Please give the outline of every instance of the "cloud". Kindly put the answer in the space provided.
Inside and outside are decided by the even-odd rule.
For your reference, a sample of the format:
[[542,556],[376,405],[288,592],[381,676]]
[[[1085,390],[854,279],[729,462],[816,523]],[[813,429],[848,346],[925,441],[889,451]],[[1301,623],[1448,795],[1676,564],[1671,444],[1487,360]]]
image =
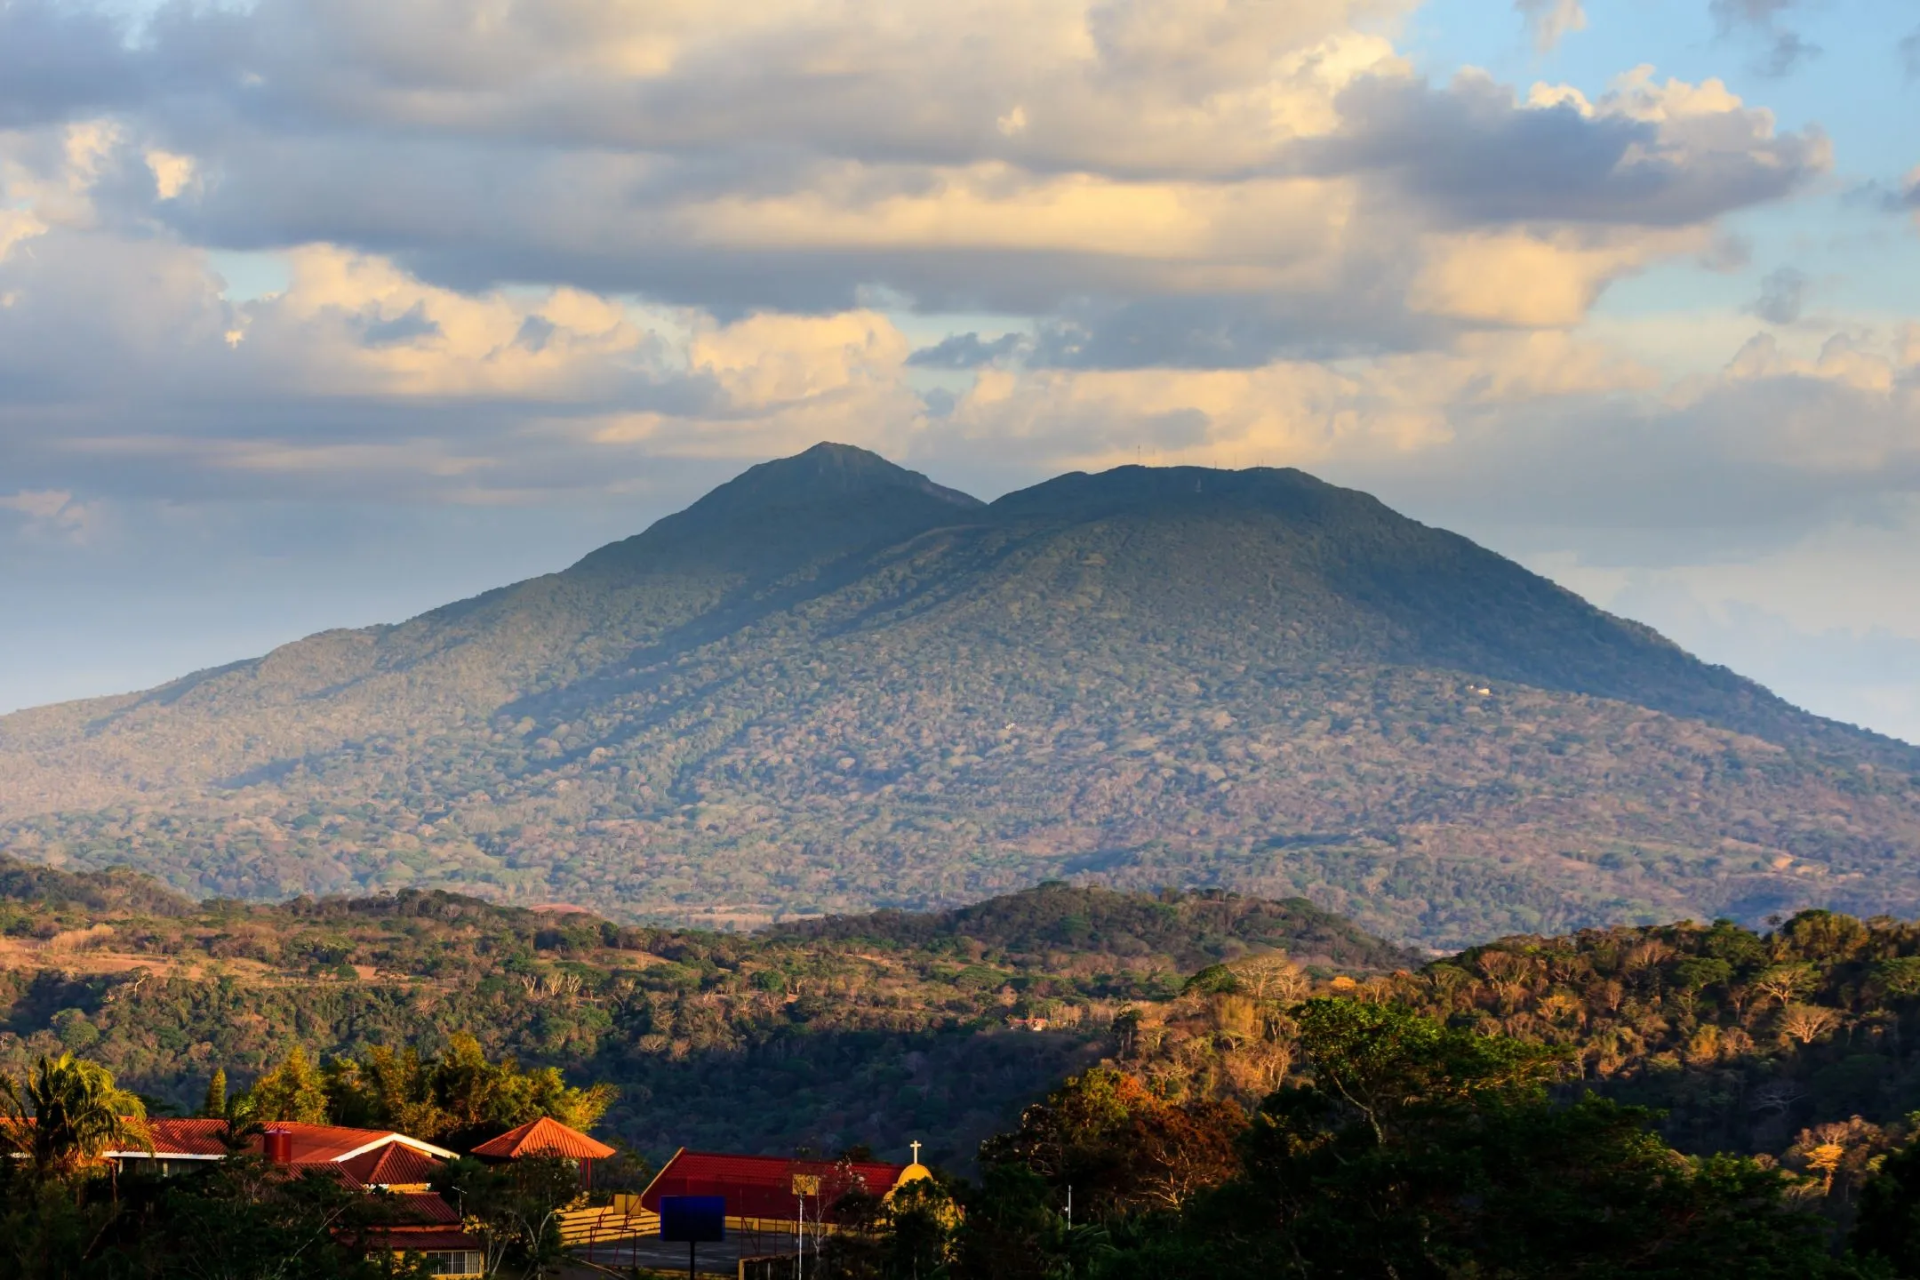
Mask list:
[[[363,318],[361,325],[361,339],[364,345],[375,348],[408,344],[420,339],[443,337],[439,323],[426,315],[424,301],[417,301],[401,314],[390,319],[379,318],[377,311]],[[551,327],[540,316],[530,316],[522,321],[516,344],[526,332],[529,323]],[[542,333],[540,345],[544,349],[546,334]]]
[[[446,5],[276,0],[249,8],[165,7],[132,42],[109,30],[60,26],[43,0],[15,0],[72,43],[89,34],[133,62],[90,92],[144,154],[141,177],[100,184],[101,215],[125,224],[160,222],[186,242],[219,250],[273,250],[323,242],[387,258],[430,283],[473,292],[528,280],[726,311],[848,309],[878,285],[922,308],[1042,315],[1081,300],[1292,295],[1314,312],[1361,282],[1379,299],[1364,322],[1386,332],[1410,323],[1389,313],[1423,270],[1405,251],[1409,236],[1516,220],[1623,229],[1693,225],[1794,190],[1827,164],[1824,138],[1784,133],[1716,85],[1627,84],[1594,105],[1572,94],[1521,97],[1479,76],[1436,87],[1420,81],[1376,28],[1409,8],[1399,0],[1232,4],[1219,0],[1052,0],[917,10],[909,21],[882,0],[863,0],[826,12],[786,0],[757,0],[725,14],[635,3],[503,9],[486,23],[465,23]],[[1542,226],[1539,243],[1566,244],[1559,227]],[[86,96],[86,81],[68,93],[68,116]]]
[[75,501],[73,492],[58,490],[18,491],[10,495],[0,494],[0,512],[10,512],[25,519],[16,521],[20,534],[34,540],[47,539],[83,543],[98,521],[98,511],[85,503]]
[[1753,553],[1840,520],[1864,520],[1920,496],[1920,332],[1910,325],[1876,333],[1834,332],[1804,355],[1769,333],[1755,334],[1713,376],[1647,386],[1630,395],[1585,389],[1524,405],[1451,406],[1447,447],[1409,455],[1343,460],[1344,474],[1402,496],[1435,518],[1468,525],[1487,524],[1493,511],[1506,527],[1546,530],[1589,553],[1646,565]]
[[1794,7],[1796,0],[1711,0],[1709,7],[1711,13],[1725,28],[1741,24],[1754,25],[1769,25],[1781,14]]
[[1812,281],[1805,274],[1789,265],[1775,270],[1762,279],[1759,297],[1747,309],[1770,324],[1789,325],[1799,320]]
[[1805,62],[1820,55],[1823,51],[1819,46],[1810,43],[1797,33],[1789,31],[1777,32],[1761,64],[1764,74],[1773,77],[1784,77],[1795,71]]
[[156,195],[161,201],[173,200],[180,196],[194,180],[196,173],[195,164],[191,157],[155,149],[146,152],[146,162],[154,178]]
[[972,369],[995,363],[1023,349],[1028,344],[1022,335],[1009,333],[989,341],[982,341],[976,332],[951,335],[932,346],[912,351],[906,363],[913,367],[949,369]]
[[1911,32],[1899,42],[1899,50],[1903,61],[1905,73],[1909,80],[1920,79],[1920,27]]
[[1709,8],[1723,36],[1743,34],[1758,37],[1765,42],[1764,50],[1753,66],[1760,75],[1778,78],[1791,74],[1807,61],[1820,55],[1822,50],[1794,31],[1781,27],[1778,20],[1782,15],[1796,6],[1797,0],[1711,0]]
[[0,5],[0,129],[43,125],[109,107],[138,102],[147,89],[140,58],[128,49],[121,26],[104,7],[64,5],[28,0]]
[[[1506,86],[1479,72],[1427,81],[1391,43],[1403,0],[1006,0],[947,7],[757,0],[722,10],[627,0],[472,10],[420,0],[265,0],[250,6],[162,5],[136,33],[44,0],[12,0],[0,22],[72,75],[5,81],[0,175],[0,467],[22,488],[158,499],[260,496],[451,502],[536,501],[639,483],[659,457],[748,457],[838,437],[935,457],[978,444],[1033,468],[1125,455],[1146,443],[1194,460],[1399,458],[1468,441],[1509,403],[1575,420],[1589,403],[1642,411],[1659,396],[1645,369],[1574,335],[1614,281],[1727,245],[1722,218],[1800,192],[1831,165],[1823,135],[1787,129],[1713,79],[1691,85],[1636,68],[1594,98],[1563,85]],[[284,263],[286,285],[257,298],[229,293],[217,268],[235,250]],[[945,340],[915,350],[897,319],[905,311],[995,318],[992,340],[959,318]],[[1570,31],[1575,6],[1527,9],[1541,30]],[[913,390],[945,370],[937,404]]]
[[1537,51],[1543,53],[1552,52],[1566,35],[1586,29],[1587,17],[1581,0],[1515,0],[1515,9],[1520,12]]

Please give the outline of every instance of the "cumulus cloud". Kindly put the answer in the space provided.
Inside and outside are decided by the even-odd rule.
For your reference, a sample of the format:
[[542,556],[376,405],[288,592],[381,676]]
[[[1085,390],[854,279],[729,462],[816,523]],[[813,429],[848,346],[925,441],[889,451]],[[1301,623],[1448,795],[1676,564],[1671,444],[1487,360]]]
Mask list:
[[[1563,85],[1506,86],[1476,71],[1440,83],[1418,76],[1389,39],[1412,0],[1017,0],[904,10],[883,0],[759,0],[722,10],[634,1],[472,7],[419,0],[262,0],[248,7],[163,5],[134,33],[53,0],[12,0],[0,12],[0,462],[34,488],[180,496],[300,493],[490,501],[633,483],[658,456],[754,456],[832,436],[933,456],[987,442],[1036,466],[1123,456],[1149,439],[1171,457],[1313,461],[1434,449],[1505,404],[1533,406],[1655,394],[1647,371],[1573,335],[1610,283],[1660,263],[1719,253],[1723,216],[1798,192],[1831,164],[1819,132],[1787,129],[1713,79],[1691,85],[1636,68],[1595,97]],[[265,297],[231,296],[217,270],[229,250],[276,255],[288,283]],[[992,314],[1003,337],[964,328],[916,351],[888,311]],[[1578,4],[1522,4],[1543,39],[1577,29]],[[958,376],[932,416],[910,379],[928,369]],[[42,53],[59,77],[24,71]]]
[[[1364,324],[1392,328],[1393,289],[1409,289],[1423,266],[1405,252],[1409,233],[1527,220],[1603,229],[1687,226],[1794,189],[1828,162],[1818,134],[1783,134],[1716,84],[1659,85],[1646,75],[1591,104],[1571,92],[1521,97],[1479,76],[1436,87],[1417,79],[1375,26],[1408,7],[1396,0],[1230,3],[1225,0],[1069,0],[918,10],[910,21],[879,0],[823,11],[781,0],[704,12],[643,4],[503,6],[485,22],[463,20],[458,6],[271,0],[244,10],[167,7],[119,57],[137,62],[93,100],[141,135],[149,172],[101,194],[120,219],[158,220],[191,244],[250,251],[324,242],[388,257],[426,280],[470,291],[530,280],[725,309],[839,310],[859,303],[863,287],[884,286],[923,308],[1047,313],[1075,299],[1319,294],[1313,310],[1362,283],[1381,299]],[[12,12],[53,13],[42,0],[17,0]],[[1567,243],[1544,225],[1540,245]]]
[[1764,332],[1749,339],[1717,373],[1630,397],[1580,392],[1527,406],[1523,415],[1497,403],[1482,413],[1452,412],[1449,446],[1414,457],[1356,459],[1349,472],[1460,521],[1485,520],[1471,513],[1498,511],[1504,524],[1557,531],[1592,553],[1604,547],[1633,564],[1685,563],[1689,557],[1721,558],[1791,541],[1838,519],[1868,519],[1920,496],[1920,330],[1909,324],[1887,332],[1837,331],[1805,353]]

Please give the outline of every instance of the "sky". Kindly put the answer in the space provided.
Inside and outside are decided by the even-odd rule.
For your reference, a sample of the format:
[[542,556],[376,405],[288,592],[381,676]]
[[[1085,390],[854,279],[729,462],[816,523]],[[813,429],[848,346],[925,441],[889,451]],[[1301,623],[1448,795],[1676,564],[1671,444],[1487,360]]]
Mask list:
[[570,561],[681,506],[746,465],[827,439],[862,445],[987,499],[1060,472],[1130,463],[1298,466],[1467,535],[1821,713],[1920,743],[1920,139],[1920,11],[1908,0],[873,0],[184,0],[162,3],[0,0],[0,710],[147,686],[326,628],[387,621]]

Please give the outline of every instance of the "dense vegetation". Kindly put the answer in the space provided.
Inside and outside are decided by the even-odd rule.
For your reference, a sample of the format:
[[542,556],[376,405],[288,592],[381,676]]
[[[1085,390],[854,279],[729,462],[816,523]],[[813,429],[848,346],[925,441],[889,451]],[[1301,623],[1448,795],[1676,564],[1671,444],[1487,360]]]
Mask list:
[[887,1152],[918,1136],[937,1159],[965,1166],[976,1143],[1055,1080],[1106,1057],[1165,1095],[1253,1105],[1295,1071],[1301,1056],[1286,1009],[1313,992],[1352,995],[1564,1051],[1584,1087],[1662,1112],[1661,1136],[1688,1153],[1735,1151],[1806,1165],[1816,1147],[1841,1147],[1840,1183],[1891,1148],[1920,1104],[1920,926],[1809,911],[1762,935],[1725,921],[1513,937],[1427,964],[1301,902],[1270,903],[1217,892],[1138,895],[1057,883],[951,912],[827,918],[740,935],[618,924],[583,915],[527,911],[435,891],[356,900],[298,900],[276,907],[217,900],[194,908],[121,876],[107,881],[125,899],[157,902],[168,914],[80,901],[101,879],[43,871],[22,882],[0,862],[0,885],[35,886],[0,909],[0,1069],[21,1071],[40,1054],[85,1053],[158,1102],[197,1107],[216,1067],[242,1088],[301,1044],[317,1063],[411,1045],[431,1057],[467,1032],[477,1051],[616,1085],[606,1131],[656,1159],[680,1145],[775,1152],[864,1144]]
[[[1726,921],[1513,937],[1425,963],[1300,902],[1269,903],[1220,893],[1137,895],[1059,883],[956,911],[796,921],[748,935],[636,926],[416,890],[387,898],[189,905],[130,878],[0,866],[0,932],[7,944],[0,1065],[19,1100],[64,1070],[112,1116],[169,1106],[246,1123],[281,1117],[399,1125],[459,1148],[532,1114],[552,1114],[661,1158],[679,1144],[779,1152],[897,1151],[912,1136],[954,1173],[895,1200],[846,1207],[870,1229],[827,1246],[834,1275],[987,1277],[1370,1276],[1919,1276],[1920,925],[1806,911],[1761,934]],[[53,1138],[104,1132],[78,1124],[16,1131],[51,1145],[8,1166],[0,1235],[131,1248],[125,1267],[56,1274],[169,1275],[227,1198],[264,1223],[256,1237],[222,1224],[216,1246],[245,1261],[363,1207],[306,1184],[270,1183],[244,1161],[194,1186],[102,1188]],[[464,1165],[454,1172],[477,1203],[523,1193]],[[551,1255],[553,1240],[516,1228],[526,1268]],[[361,1276],[349,1248],[310,1274]]]
[[365,1058],[384,1044],[438,1052],[464,1030],[491,1054],[556,1065],[620,1087],[606,1129],[657,1158],[679,1145],[760,1151],[833,1150],[855,1141],[891,1151],[920,1136],[939,1158],[964,1160],[977,1141],[1059,1076],[1098,1058],[1120,1010],[1174,999],[1192,968],[1287,947],[1322,973],[1378,973],[1409,961],[1405,954],[1303,903],[1265,903],[1214,893],[1135,896],[1056,884],[971,909],[927,917],[855,919],[757,936],[618,925],[591,917],[506,908],[437,891],[358,900],[297,900],[277,908],[222,900],[164,915],[91,907],[74,900],[94,878],[40,872],[33,895],[0,904],[0,1069],[21,1070],[41,1053],[84,1052],[154,1099],[194,1107],[216,1068],[242,1086],[302,1043],[315,1058]]
[[1591,1093],[1555,1098],[1562,1061],[1544,1045],[1454,1028],[1392,1005],[1323,997],[1288,1006],[1301,1056],[1298,1076],[1246,1109],[1170,1100],[1111,1067],[1079,1075],[1026,1112],[1018,1128],[986,1144],[979,1184],[949,1184],[890,1210],[875,1239],[842,1241],[841,1275],[856,1278],[928,1274],[937,1265],[966,1280],[1086,1276],[1109,1280],[1293,1276],[1429,1280],[1464,1277],[1914,1276],[1920,1255],[1892,1179],[1880,1185],[1856,1229],[1821,1212],[1826,1193],[1817,1177],[1799,1177],[1759,1160],[1726,1154],[1688,1160],[1651,1133],[1652,1114]]
[[[812,1273],[861,1280],[948,1276],[952,1280],[1166,1280],[1179,1277],[1365,1277],[1385,1280],[1726,1275],[1867,1280],[1920,1275],[1919,1144],[1905,1143],[1841,1181],[1825,1159],[1797,1173],[1769,1160],[1726,1154],[1686,1158],[1652,1132],[1657,1115],[1569,1082],[1569,1054],[1546,1044],[1453,1025],[1374,998],[1321,996],[1286,1004],[1298,1068],[1249,1109],[1220,1098],[1174,1095],[1109,1064],[1072,1076],[981,1147],[978,1181],[940,1175],[884,1197],[856,1186],[833,1206],[846,1231],[812,1243]],[[397,1058],[313,1069],[298,1052],[237,1100],[210,1091],[206,1111],[225,1115],[234,1155],[169,1179],[111,1170],[100,1153],[144,1144],[143,1108],[97,1062],[42,1058],[24,1084],[0,1076],[0,1249],[0,1273],[35,1280],[257,1276],[350,1280],[418,1273],[368,1241],[405,1209],[397,1197],[351,1192],[331,1177],[288,1175],[241,1151],[242,1134],[276,1118],[397,1121],[413,1100],[389,1114],[356,1116],[387,1091],[361,1088],[357,1076],[383,1077]],[[461,1206],[465,1228],[484,1244],[488,1275],[555,1275],[563,1261],[555,1213],[581,1196],[577,1174],[561,1160],[533,1160],[505,1168],[458,1158],[434,1179]],[[508,1063],[490,1063],[462,1045],[435,1062],[404,1051],[437,1114],[478,1119],[458,1129],[471,1141],[530,1111],[590,1124],[604,1084],[560,1096]]]
[[69,869],[135,865],[183,892],[255,898],[452,886],[511,903],[576,902],[626,917],[751,924],[807,913],[956,904],[1059,875],[1096,875],[1119,886],[1215,884],[1270,897],[1304,896],[1388,936],[1453,948],[1505,933],[1726,914],[1747,922],[1804,906],[1920,911],[1920,751],[1812,718],[1481,549],[1294,471],[1122,470],[1063,478],[984,506],[856,450],[825,447],[751,471],[680,514],[569,569],[385,628],[330,633],[144,694],[48,708],[0,719],[0,849]]

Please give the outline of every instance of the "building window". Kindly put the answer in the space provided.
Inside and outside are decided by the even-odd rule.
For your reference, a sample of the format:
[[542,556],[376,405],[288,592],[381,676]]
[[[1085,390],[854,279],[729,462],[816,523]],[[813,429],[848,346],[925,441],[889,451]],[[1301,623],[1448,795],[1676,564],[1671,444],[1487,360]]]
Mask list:
[[424,1254],[430,1273],[436,1276],[463,1277],[480,1275],[482,1271],[482,1258],[478,1251],[429,1251]]

